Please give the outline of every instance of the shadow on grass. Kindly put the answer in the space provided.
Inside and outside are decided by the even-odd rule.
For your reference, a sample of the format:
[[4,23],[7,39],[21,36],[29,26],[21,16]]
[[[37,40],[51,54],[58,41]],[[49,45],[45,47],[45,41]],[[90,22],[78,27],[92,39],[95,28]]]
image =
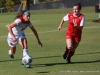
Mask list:
[[91,22],[100,23],[98,19],[96,20],[94,20]]
[[[57,65],[61,65],[68,64],[66,62],[64,63],[53,63],[41,64],[34,64],[31,66],[40,67],[53,66]],[[92,61],[87,61],[75,62],[70,63],[72,64],[79,64],[92,63],[100,62],[100,60],[94,60]],[[46,57],[41,57],[33,58],[33,60],[36,59],[48,58],[52,58],[61,57],[63,56],[48,56]],[[0,62],[4,62],[17,61],[21,61],[23,59],[12,59],[10,60],[0,60]],[[100,52],[91,52],[93,53],[89,53],[79,54],[74,54],[77,55],[81,55],[94,54],[100,54]]]
[[[36,59],[48,58],[60,57],[62,56],[48,56],[46,57],[41,57],[33,58],[33,60]],[[23,59],[12,59],[10,60],[0,60],[0,62],[5,62],[14,61],[18,61]]]
[[100,52],[90,52],[92,53],[88,53],[80,54],[74,54],[77,55],[83,55],[94,54],[100,54]]
[[100,62],[100,60],[96,60],[92,61],[87,61],[75,62],[70,63],[72,64],[80,64],[91,63],[95,63]]
[[45,67],[58,65],[65,65],[78,64],[84,64],[91,63],[95,63],[100,62],[100,60],[96,60],[94,61],[85,61],[77,62],[73,62],[69,64],[65,62],[66,63],[53,63],[41,64],[34,64],[31,66],[38,67]]
[[31,66],[38,67],[45,67],[58,65],[63,65],[68,63],[48,63],[46,64],[34,64]]
[[5,62],[16,61],[23,60],[21,59],[12,59],[10,60],[1,60],[0,62]]
[[62,56],[49,56],[45,57],[38,57],[33,59],[38,59],[47,58],[51,58],[60,57]]
[[48,71],[44,72],[37,72],[37,74],[46,74],[50,72]]

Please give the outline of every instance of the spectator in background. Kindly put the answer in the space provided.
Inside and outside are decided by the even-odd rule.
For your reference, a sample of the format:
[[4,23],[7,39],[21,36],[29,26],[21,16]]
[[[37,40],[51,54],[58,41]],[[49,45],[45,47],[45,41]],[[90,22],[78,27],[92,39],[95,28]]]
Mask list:
[[100,0],[99,1],[99,11],[100,9]]
[[[99,1],[99,11],[100,9],[100,0]],[[99,15],[99,23],[100,21],[100,13]]]

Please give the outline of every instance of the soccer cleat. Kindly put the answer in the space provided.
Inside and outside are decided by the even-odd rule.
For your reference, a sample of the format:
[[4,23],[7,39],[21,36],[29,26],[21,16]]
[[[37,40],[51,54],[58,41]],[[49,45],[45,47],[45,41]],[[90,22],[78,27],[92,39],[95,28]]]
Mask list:
[[71,60],[70,59],[66,59],[67,63],[70,64],[71,62]]
[[66,59],[67,55],[67,54],[66,50],[63,55],[63,59]]
[[26,68],[30,68],[31,64],[24,64],[25,69]]
[[14,59],[14,55],[11,54],[10,56],[9,54],[10,58]]
[[9,57],[13,59],[14,57],[14,55],[9,53],[9,52],[8,50],[8,55],[11,56]]

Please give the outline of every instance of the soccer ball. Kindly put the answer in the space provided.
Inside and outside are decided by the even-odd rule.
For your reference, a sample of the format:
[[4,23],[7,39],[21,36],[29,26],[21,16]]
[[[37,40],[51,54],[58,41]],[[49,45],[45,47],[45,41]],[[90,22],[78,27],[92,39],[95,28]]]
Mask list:
[[22,58],[22,62],[26,68],[29,68],[31,65],[32,61],[32,57],[27,55]]

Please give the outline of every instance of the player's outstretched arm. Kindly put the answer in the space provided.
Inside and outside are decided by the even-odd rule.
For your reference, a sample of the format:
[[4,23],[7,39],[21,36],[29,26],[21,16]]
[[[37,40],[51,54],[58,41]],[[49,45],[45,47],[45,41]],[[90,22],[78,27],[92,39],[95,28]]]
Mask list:
[[40,40],[37,32],[35,28],[33,26],[31,27],[30,27],[33,32],[35,35],[38,41],[38,43],[42,48],[42,44]]
[[62,26],[64,22],[64,20],[62,19],[58,28],[58,30],[61,30],[62,28]]
[[16,41],[17,40],[14,34],[13,33],[12,28],[16,26],[16,23],[14,22],[12,23],[8,26],[8,30],[9,32],[12,36],[14,41]]

